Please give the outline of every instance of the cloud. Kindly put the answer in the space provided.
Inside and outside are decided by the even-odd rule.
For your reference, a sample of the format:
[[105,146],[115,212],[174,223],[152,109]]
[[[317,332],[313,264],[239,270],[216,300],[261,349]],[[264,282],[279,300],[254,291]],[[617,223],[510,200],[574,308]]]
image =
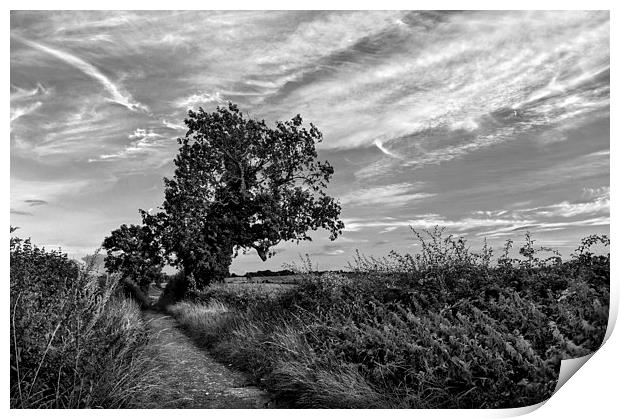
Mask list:
[[32,180],[22,179],[12,176],[10,180],[10,195],[11,203],[17,206],[23,203],[32,204],[36,205],[43,202],[54,202],[58,199],[64,196],[72,196],[80,193],[90,185],[91,181],[84,179],[75,179],[59,180],[55,179],[39,180]]
[[40,51],[53,56],[84,73],[99,82],[111,96],[110,100],[123,106],[132,111],[149,111],[146,106],[134,100],[129,93],[123,92],[121,88],[116,85],[96,67],[80,58],[69,53],[53,48],[44,45],[39,43],[27,40],[16,35],[11,34],[12,37],[33,48]]
[[23,201],[32,207],[33,206],[47,205],[48,203],[47,201],[40,199],[28,199]]
[[427,229],[432,228],[438,225],[454,230],[461,231],[473,230],[478,228],[500,226],[519,226],[531,224],[534,221],[522,220],[499,219],[483,218],[474,218],[468,217],[456,220],[451,220],[444,217],[435,216],[429,217],[422,217],[410,219],[384,220],[379,221],[375,220],[367,220],[363,219],[345,224],[345,231],[359,231],[369,229],[382,228],[383,230],[401,227],[410,227],[422,229]]
[[387,149],[380,140],[379,141],[378,139],[374,141],[375,146],[383,153],[388,156],[395,158],[399,158],[400,159],[401,157]]
[[176,106],[183,109],[194,108],[202,106],[205,106],[210,103],[214,103],[221,104],[225,102],[221,96],[220,92],[216,92],[213,94],[203,92],[193,94],[186,98],[178,99],[175,103]]
[[[507,235],[512,232],[523,230],[540,231],[551,231],[580,226],[603,226],[609,224],[609,216],[604,216],[566,221],[560,219],[594,214],[599,215],[609,213],[609,197],[604,194],[591,202],[581,203],[573,203],[563,202],[547,206],[527,209],[509,210],[474,211],[472,216],[467,216],[457,219],[451,219],[435,214],[428,214],[409,219],[387,218],[378,220],[368,219],[352,219],[345,221],[345,232],[357,232],[372,229],[381,229],[380,233],[387,233],[401,227],[411,227],[421,229],[430,229],[436,226],[445,227],[449,230],[463,232],[473,232],[479,236],[492,236]],[[555,216],[556,220],[548,221]]]
[[582,202],[575,202],[563,201],[559,203],[543,207],[540,207],[529,211],[534,212],[538,215],[548,217],[562,217],[566,218],[589,214],[609,214],[610,210],[610,194],[609,187],[603,187],[599,188],[586,188],[583,193],[594,199],[592,201]]
[[512,226],[491,230],[478,232],[476,236],[483,236],[491,238],[506,236],[514,236],[514,232],[528,230],[534,232],[544,232],[571,229],[578,227],[609,226],[610,222],[610,217],[596,217],[588,219],[559,222],[541,222],[520,226]]
[[[37,83],[37,86],[33,89],[26,89],[11,85],[11,89],[10,100],[11,104],[10,113],[10,121],[11,123],[24,116],[32,113],[41,107],[43,103],[40,99],[49,95],[50,90],[44,87],[41,83]],[[13,128],[11,127],[11,132]]]
[[23,116],[27,115],[33,112],[42,106],[42,102],[39,101],[23,107],[19,107],[15,108],[11,107],[10,117],[10,121],[13,122],[19,118]]
[[[337,238],[337,242],[340,243],[365,243],[370,241],[368,239],[360,238],[359,237],[354,239],[354,238],[347,237],[343,235],[342,235]],[[349,222],[345,220],[347,219],[342,219],[344,223],[345,222]]]
[[177,130],[187,130],[187,127],[183,124],[176,123],[170,122],[165,119],[163,119],[162,122],[162,124],[166,127],[170,129]]
[[391,232],[399,228],[399,226],[389,226],[383,229],[383,230],[379,232],[379,234],[383,234]]
[[[609,201],[601,187],[609,181],[610,15],[608,11],[465,11],[461,12],[395,11],[264,11],[16,12],[11,14],[11,138],[12,178],[22,176],[37,182],[11,188],[11,209],[36,214],[30,221],[34,238],[43,230],[41,242],[73,245],[66,236],[87,237],[95,244],[115,224],[135,219],[135,207],[156,207],[161,201],[161,181],[157,180],[173,171],[170,161],[178,148],[173,138],[186,132],[182,119],[187,109],[202,105],[211,109],[229,99],[247,114],[268,121],[287,120],[298,113],[321,130],[324,140],[318,146],[319,157],[328,158],[336,170],[329,189],[342,193],[346,230],[339,247],[322,249],[320,231],[307,250],[319,249],[333,265],[343,255],[326,255],[355,246],[367,252],[379,238],[393,238],[397,249],[409,224],[419,229],[440,224],[457,233],[511,235],[527,229],[549,232],[547,236],[576,241],[581,233],[605,232],[608,227]],[[96,180],[115,175],[121,180],[110,187],[110,194],[124,199],[106,200],[115,222],[100,212],[102,200],[90,199]],[[90,184],[72,197],[69,180],[89,179]],[[50,207],[30,207],[23,199],[49,199]],[[72,211],[60,216],[60,205],[71,205]],[[93,215],[77,223],[76,218],[90,210]],[[271,263],[286,261],[286,255],[278,255]],[[137,176],[125,183],[127,172]],[[58,188],[51,179],[62,177]],[[109,106],[110,99],[123,106]]]
[[163,136],[152,131],[152,129],[148,130],[139,128],[134,131],[134,133],[129,135],[128,138],[130,139],[137,140],[135,139],[142,140],[152,140],[156,138],[160,138]]
[[598,188],[590,187],[584,187],[581,195],[585,198],[605,198],[609,199],[610,193],[610,187],[608,186],[596,187]]
[[[432,25],[421,31],[419,25],[425,19],[412,13],[405,23],[388,28],[376,40],[378,55],[355,51],[349,61],[342,60],[322,72],[321,78],[302,83],[287,94],[289,108],[304,110],[311,120],[320,120],[326,140],[322,146],[329,148],[355,148],[375,144],[388,157],[399,157],[403,160],[381,159],[360,171],[357,177],[365,179],[387,171],[395,173],[404,165],[414,168],[453,160],[526,135],[533,137],[541,136],[541,142],[551,143],[563,139],[561,130],[551,137],[540,133],[547,127],[565,127],[588,115],[608,113],[609,26],[608,13],[556,12],[511,12],[507,13],[469,12],[441,16],[441,25]],[[545,32],[545,38],[534,35]]]
[[25,99],[31,99],[34,97],[38,97],[43,96],[49,94],[49,90],[40,83],[39,82],[35,88],[30,90],[11,85],[11,91],[10,98],[11,102],[17,101],[21,101]]
[[475,215],[484,215],[488,217],[502,217],[512,219],[520,219],[527,218],[540,220],[541,218],[568,218],[593,214],[610,214],[610,188],[606,186],[595,188],[584,188],[581,196],[592,200],[588,201],[579,200],[571,202],[567,200],[554,204],[528,208],[505,209],[499,210],[475,211]]
[[[76,19],[74,14],[72,19],[67,19],[66,21],[62,21],[61,26],[54,31],[59,33],[66,32],[74,32],[86,29],[107,30],[133,23],[145,18],[135,14],[130,14],[125,11],[120,12],[106,12],[104,16],[101,17],[101,13],[86,12],[82,12],[78,15],[81,19]],[[95,16],[95,20],[89,18]]]
[[331,255],[329,256],[344,254],[345,252],[345,251],[341,249],[337,249],[333,251],[326,252],[326,255]]
[[591,153],[586,156],[587,157],[597,157],[610,156],[610,150],[602,150],[600,151]]
[[12,214],[26,216],[33,216],[33,213],[25,211],[15,210],[11,208],[10,213]]
[[592,202],[578,203],[572,203],[565,201],[548,207],[544,210],[539,211],[540,215],[550,216],[571,217],[587,214],[598,213],[609,213],[610,207],[610,202],[609,197],[605,198],[600,198]]
[[[162,139],[165,141],[165,137],[156,133],[151,129],[147,129],[137,128],[132,134],[128,135],[128,138],[133,141],[127,146],[121,150],[115,153],[105,154],[100,155],[98,158],[90,158],[88,162],[107,161],[117,161],[122,159],[138,157],[148,153],[149,154],[157,155],[156,160],[163,158],[166,153]],[[172,159],[172,154],[166,158]]]
[[326,244],[321,246],[319,250],[309,253],[310,256],[335,256],[340,255],[345,253],[345,249],[344,251],[338,244]]
[[359,206],[374,205],[378,204],[390,206],[398,206],[407,204],[413,201],[428,198],[435,196],[433,193],[412,192],[418,190],[422,185],[420,184],[400,183],[388,185],[368,188],[363,188],[346,194],[340,197],[340,201],[342,204]]

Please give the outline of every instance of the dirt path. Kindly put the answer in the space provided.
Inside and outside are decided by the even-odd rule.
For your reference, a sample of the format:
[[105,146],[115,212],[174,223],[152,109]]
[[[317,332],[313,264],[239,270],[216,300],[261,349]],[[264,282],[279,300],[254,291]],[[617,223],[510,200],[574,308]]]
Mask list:
[[151,401],[160,408],[243,408],[248,409],[270,407],[270,396],[256,387],[248,386],[248,381],[241,373],[230,369],[216,361],[205,351],[197,347],[178,327],[176,320],[164,313],[148,310],[143,314],[154,336],[152,348],[155,361],[158,366],[157,377],[169,391],[156,396],[157,400]]

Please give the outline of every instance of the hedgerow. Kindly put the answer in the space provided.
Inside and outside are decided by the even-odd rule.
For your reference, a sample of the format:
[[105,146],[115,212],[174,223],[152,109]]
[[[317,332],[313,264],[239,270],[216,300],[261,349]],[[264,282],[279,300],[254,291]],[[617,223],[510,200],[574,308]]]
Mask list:
[[589,354],[601,345],[606,331],[609,302],[609,255],[594,255],[589,249],[595,242],[608,247],[609,239],[605,236],[586,237],[570,261],[562,261],[559,255],[545,248],[535,248],[529,233],[517,259],[509,257],[512,242],[508,242],[498,261],[492,261],[492,249],[485,245],[480,253],[471,252],[463,239],[443,235],[440,229],[416,235],[421,241],[421,253],[412,255],[393,253],[381,259],[357,255],[348,274],[309,275],[302,284],[275,295],[222,286],[193,295],[194,305],[224,304],[228,309],[210,312],[208,321],[187,314],[193,304],[183,303],[169,308],[190,333],[222,359],[252,374],[258,383],[274,393],[281,402],[296,407],[504,408],[531,405],[549,398],[556,386],[561,360]]
[[151,368],[147,352],[148,336],[137,304],[124,298],[118,284],[118,278],[95,278],[59,250],[47,251],[32,244],[30,239],[10,238],[10,404],[12,408],[90,408],[97,407],[114,408],[138,406],[154,387],[150,380]]

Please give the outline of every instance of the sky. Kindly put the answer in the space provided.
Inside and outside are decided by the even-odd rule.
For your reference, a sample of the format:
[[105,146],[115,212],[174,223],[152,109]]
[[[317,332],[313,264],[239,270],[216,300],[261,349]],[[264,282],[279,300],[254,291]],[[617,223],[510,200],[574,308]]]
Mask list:
[[447,233],[465,237],[475,250],[486,237],[497,253],[508,238],[522,244],[524,232],[531,231],[537,245],[551,246],[568,257],[583,236],[610,233],[610,28],[608,11],[435,12],[431,11],[268,11],[10,12],[10,221],[20,234],[49,249],[60,247],[75,258],[93,252],[118,225],[139,222],[138,208],[156,210],[163,200],[163,176],[172,176],[178,138],[186,135],[183,121],[188,109],[204,108],[207,112],[233,101],[245,114],[271,124],[300,114],[306,123],[313,122],[325,136],[318,148],[320,160],[328,159],[336,171],[327,192],[341,202],[345,233],[332,243],[326,230],[314,232],[312,242],[278,244],[275,256],[263,263],[254,250],[235,259],[230,271],[239,273],[262,269],[277,270],[307,254],[319,269],[344,269],[358,248],[362,254],[384,256],[391,250],[414,253],[420,249],[410,230],[444,226]]

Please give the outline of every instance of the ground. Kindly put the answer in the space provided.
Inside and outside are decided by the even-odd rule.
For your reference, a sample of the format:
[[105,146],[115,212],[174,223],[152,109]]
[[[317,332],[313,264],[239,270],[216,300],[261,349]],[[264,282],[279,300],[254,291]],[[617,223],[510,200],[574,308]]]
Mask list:
[[180,330],[175,319],[164,313],[148,310],[143,314],[153,335],[153,342],[151,346],[157,370],[157,380],[164,385],[160,387],[167,390],[161,394],[156,394],[148,403],[161,408],[196,408],[200,409],[219,408],[265,408],[272,407],[271,399],[269,395],[256,387],[248,385],[248,379],[241,373],[219,363],[204,350],[196,346],[193,341]]

